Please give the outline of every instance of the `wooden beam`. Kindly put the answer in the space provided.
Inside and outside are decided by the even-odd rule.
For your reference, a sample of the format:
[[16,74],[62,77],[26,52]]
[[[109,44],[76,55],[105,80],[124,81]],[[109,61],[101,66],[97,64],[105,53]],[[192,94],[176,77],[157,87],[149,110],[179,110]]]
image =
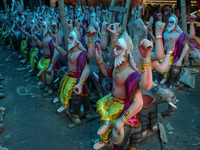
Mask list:
[[123,21],[122,26],[122,34],[124,30],[125,32],[126,30],[127,20],[130,7],[130,4],[131,0],[126,0],[126,9],[127,9],[126,13],[124,13]]
[[3,0],[5,10],[6,10],[6,13],[8,21],[10,27],[11,29],[11,23],[8,10],[7,9],[8,9],[7,0]]
[[126,13],[127,9],[126,7],[122,7],[114,6],[109,6],[109,11],[121,12]]
[[60,13],[60,17],[62,22],[63,30],[65,44],[66,52],[68,49],[68,37],[69,31],[68,27],[66,23],[66,14],[65,9],[64,0],[58,0],[59,9]]
[[[109,16],[109,20],[108,23],[111,24],[112,22],[113,12],[110,12]],[[112,6],[116,5],[115,4],[115,1],[117,0],[112,0],[111,5]]]
[[[184,33],[187,33],[187,27],[186,12],[186,5],[185,0],[181,0],[180,3],[181,1],[181,17],[182,25],[182,29]],[[189,64],[189,57],[188,53],[186,54],[184,59],[186,64]]]

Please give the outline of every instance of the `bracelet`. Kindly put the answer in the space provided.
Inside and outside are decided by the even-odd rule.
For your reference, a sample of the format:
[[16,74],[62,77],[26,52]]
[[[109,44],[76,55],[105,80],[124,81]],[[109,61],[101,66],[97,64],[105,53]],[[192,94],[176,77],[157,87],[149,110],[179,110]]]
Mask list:
[[103,59],[99,62],[97,62],[99,66],[103,64],[104,63]]
[[151,64],[151,59],[149,58],[142,58],[142,63],[145,64]]
[[62,49],[60,46],[58,49],[57,49],[60,54],[62,50]]
[[102,36],[106,37],[106,33],[102,32],[101,35]]
[[117,41],[115,40],[113,41],[112,41],[110,45],[111,49],[114,49]]
[[84,77],[86,76],[82,77],[80,81],[84,83],[86,81],[86,77]]
[[183,60],[180,56],[179,60],[182,61]]
[[125,123],[129,121],[130,120],[127,120],[124,116],[124,115],[120,118],[123,123]]
[[124,113],[124,115],[125,119],[129,121],[130,119],[129,120],[128,116],[130,113],[131,112],[127,109]]
[[93,38],[88,38],[88,41],[92,42],[91,41],[93,42]]
[[86,81],[86,77],[85,76],[81,78],[79,82],[80,85],[83,86],[85,81]]
[[88,38],[88,43],[89,45],[93,43],[93,38]]
[[174,52],[170,51],[167,51],[167,54],[172,54]]
[[152,64],[142,64],[141,70],[141,74],[145,73],[145,67],[151,67],[151,69],[153,69],[151,65]]
[[51,67],[55,66],[51,63],[50,67]]
[[162,39],[162,36],[156,36],[156,41],[158,39]]
[[112,124],[111,123],[107,121],[103,124],[108,125]]

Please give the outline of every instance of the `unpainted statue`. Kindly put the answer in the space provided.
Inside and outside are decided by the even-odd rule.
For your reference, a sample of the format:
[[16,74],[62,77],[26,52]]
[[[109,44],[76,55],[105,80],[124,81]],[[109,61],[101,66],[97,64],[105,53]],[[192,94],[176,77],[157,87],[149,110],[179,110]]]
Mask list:
[[147,121],[149,117],[149,128],[153,130],[157,130],[157,110],[158,104],[163,103],[168,103],[168,110],[161,113],[162,117],[169,116],[171,116],[174,112],[176,107],[176,103],[179,101],[176,98],[175,94],[168,88],[164,85],[156,85],[148,91],[142,91],[143,103],[143,107],[141,111],[139,113],[141,126],[142,128],[142,136],[145,136],[147,131]]

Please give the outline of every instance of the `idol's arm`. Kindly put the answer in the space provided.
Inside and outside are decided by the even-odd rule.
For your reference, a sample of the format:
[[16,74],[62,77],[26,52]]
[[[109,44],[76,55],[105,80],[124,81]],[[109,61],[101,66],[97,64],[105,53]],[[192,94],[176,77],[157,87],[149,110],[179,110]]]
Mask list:
[[151,60],[156,61],[154,60],[159,60],[163,59],[164,55],[164,51],[162,38],[162,34],[165,24],[166,23],[158,22],[156,24],[156,32],[155,47],[155,52],[151,52]]
[[59,46],[55,45],[54,46],[59,53],[64,57],[66,58],[67,56],[67,52]]
[[86,63],[83,71],[81,75],[81,76],[80,80],[78,84],[81,84],[79,85],[83,86],[90,73],[90,70],[88,64]]

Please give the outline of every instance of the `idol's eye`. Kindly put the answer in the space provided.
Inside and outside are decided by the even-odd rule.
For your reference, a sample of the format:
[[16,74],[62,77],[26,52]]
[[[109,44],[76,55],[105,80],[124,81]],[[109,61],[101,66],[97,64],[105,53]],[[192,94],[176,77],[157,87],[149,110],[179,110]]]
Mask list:
[[173,21],[169,21],[169,23],[173,24],[175,22]]
[[68,39],[73,40],[73,37],[71,36],[68,37],[70,38]]
[[122,49],[119,45],[116,45],[117,52],[118,51]]

